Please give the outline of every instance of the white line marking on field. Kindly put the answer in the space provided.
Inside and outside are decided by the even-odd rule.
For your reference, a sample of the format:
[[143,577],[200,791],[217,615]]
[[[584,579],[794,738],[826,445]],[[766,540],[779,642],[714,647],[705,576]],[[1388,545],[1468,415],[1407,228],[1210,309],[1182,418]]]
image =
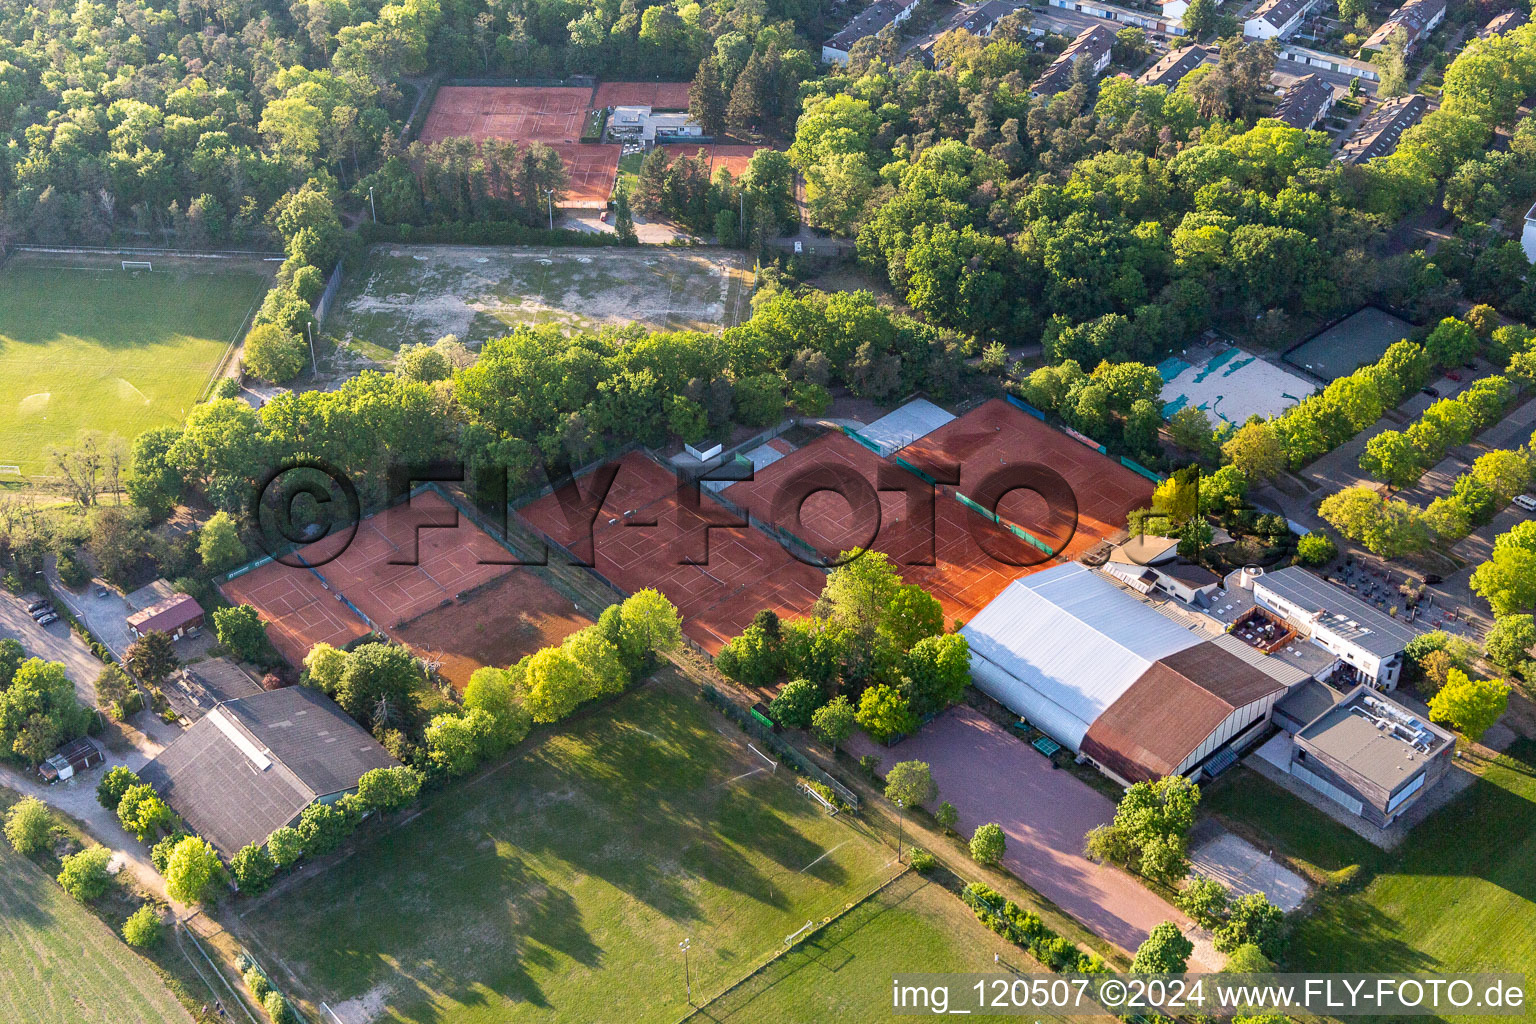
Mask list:
[[826,851],[820,856],[800,870],[800,873],[804,873],[821,861],[852,840],[845,840],[844,842]]
[[722,788],[753,775],[765,772],[765,769],[759,767],[750,770],[719,784]]

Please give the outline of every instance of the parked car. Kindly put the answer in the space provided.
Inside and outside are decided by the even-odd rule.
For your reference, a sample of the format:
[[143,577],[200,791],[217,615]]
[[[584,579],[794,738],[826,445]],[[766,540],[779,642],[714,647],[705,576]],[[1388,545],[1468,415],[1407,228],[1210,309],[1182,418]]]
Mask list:
[[1460,382],[1462,378],[1460,371],[1448,371],[1446,375],[1449,379],[1456,382]]
[[48,626],[59,620],[59,616],[56,614],[51,612],[38,619],[38,624],[42,626]]
[[1437,574],[1429,573],[1424,576],[1424,583],[1427,585],[1435,585],[1443,582],[1443,577]]
[[1528,512],[1536,512],[1536,498],[1528,494],[1521,494],[1514,497],[1513,502],[1522,509]]
[[1439,390],[1432,386],[1426,386],[1421,389],[1421,393],[1433,398],[1438,398],[1440,394]]
[[53,609],[51,604],[45,604],[44,606],[35,610],[30,613],[34,619],[39,619],[46,615],[53,613]]
[[50,607],[50,602],[45,599],[35,601],[28,605],[28,612],[33,613],[45,608]]

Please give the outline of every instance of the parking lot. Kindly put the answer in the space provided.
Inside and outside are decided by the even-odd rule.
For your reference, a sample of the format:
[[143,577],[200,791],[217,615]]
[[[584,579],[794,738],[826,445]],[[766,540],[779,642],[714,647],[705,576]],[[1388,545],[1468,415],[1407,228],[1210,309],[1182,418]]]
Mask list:
[[11,638],[20,642],[28,657],[37,657],[63,663],[81,701],[91,706],[95,705],[94,682],[103,665],[84,643],[73,634],[67,622],[61,618],[48,626],[40,626],[27,611],[28,604],[40,598],[36,594],[29,592],[21,596],[0,592],[0,638]]

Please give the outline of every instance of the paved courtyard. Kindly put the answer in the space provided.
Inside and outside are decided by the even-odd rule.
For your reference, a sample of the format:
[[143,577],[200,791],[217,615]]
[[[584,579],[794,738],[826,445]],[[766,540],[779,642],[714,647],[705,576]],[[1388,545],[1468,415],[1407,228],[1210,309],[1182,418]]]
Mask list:
[[1095,863],[1083,854],[1084,837],[1091,828],[1112,821],[1115,806],[1107,798],[1066,771],[1053,769],[1050,761],[975,710],[962,706],[951,709],[894,747],[879,747],[861,733],[849,744],[851,751],[880,756],[884,770],[901,761],[917,760],[929,763],[941,800],[952,802],[959,814],[958,830],[968,835],[980,824],[996,821],[1008,837],[1003,866],[1093,932],[1131,954],[1155,925],[1170,920],[1186,931],[1193,927],[1186,916],[1117,867]]

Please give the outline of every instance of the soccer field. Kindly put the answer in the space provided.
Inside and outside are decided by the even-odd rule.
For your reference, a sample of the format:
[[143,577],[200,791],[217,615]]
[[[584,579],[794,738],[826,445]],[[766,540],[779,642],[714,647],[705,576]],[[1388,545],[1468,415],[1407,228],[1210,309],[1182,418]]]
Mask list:
[[739,254],[721,250],[673,250],[379,245],[371,248],[362,266],[348,269],[336,313],[326,322],[327,331],[366,357],[386,362],[403,344],[430,343],[450,333],[472,347],[522,324],[555,324],[570,330],[591,330],[637,322],[653,329],[718,330],[743,320],[751,277]]
[[244,918],[241,930],[256,956],[292,972],[289,990],[317,1009],[323,1000],[345,1024],[376,1020],[477,1024],[534,1021],[672,1022],[687,1009],[681,941],[690,940],[689,964],[695,997],[713,996],[760,965],[806,922],[830,917],[895,873],[894,852],[857,825],[827,815],[796,787],[788,768],[771,775],[740,732],[694,693],[664,675],[662,679],[559,729],[489,776],[455,784],[432,799],[418,818],[374,838],[345,862],[268,899]]
[[18,465],[26,476],[50,474],[47,450],[71,443],[83,429],[97,430],[129,441],[151,427],[181,422],[200,396],[225,353],[268,287],[269,276],[256,264],[211,267],[155,260],[153,272],[121,270],[120,261],[81,256],[45,257],[20,252],[0,267],[0,465]]
[[0,841],[0,1020],[10,1024],[167,1024],[190,1021],[190,1017],[155,973],[98,919],[76,903],[37,867],[14,853],[8,844]]

